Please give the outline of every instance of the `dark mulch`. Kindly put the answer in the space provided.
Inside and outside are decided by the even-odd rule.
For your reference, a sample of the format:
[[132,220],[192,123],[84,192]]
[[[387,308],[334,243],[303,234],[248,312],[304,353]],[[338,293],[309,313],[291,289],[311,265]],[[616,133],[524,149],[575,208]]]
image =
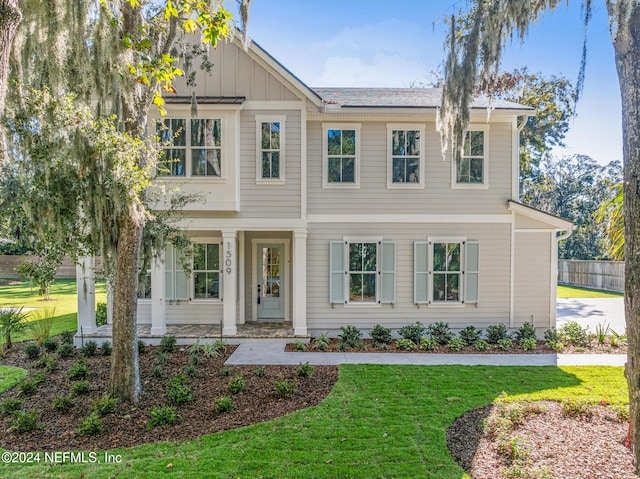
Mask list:
[[[518,342],[514,340],[514,346],[511,350],[503,351],[493,344],[488,351],[477,351],[474,347],[466,346],[461,351],[454,351],[447,345],[438,345],[434,351],[424,351],[417,348],[409,351],[400,349],[396,346],[395,340],[391,343],[387,345],[376,344],[370,339],[364,339],[364,348],[351,348],[341,349],[341,340],[338,338],[331,338],[328,346],[325,350],[321,351],[314,347],[314,338],[302,350],[297,348],[296,343],[290,343],[286,345],[286,351],[293,352],[297,351],[314,352],[337,352],[341,351],[348,352],[403,353],[413,354],[417,353],[426,354],[554,354],[558,352],[546,346],[546,341],[537,341],[537,346],[535,350],[524,351],[518,346]],[[612,347],[608,344],[604,345],[598,345],[594,339],[588,348],[577,348],[568,344],[561,352],[564,354],[571,354],[575,353],[586,354],[626,354],[626,346],[618,347]]]
[[[169,378],[184,371],[189,364],[189,354],[183,350],[168,354],[168,362],[162,367],[161,377],[155,377],[152,372],[157,363],[157,348],[151,348],[139,358],[143,391],[137,405],[118,403],[115,413],[103,417],[104,434],[97,436],[82,436],[77,432],[82,419],[90,414],[92,402],[106,393],[110,368],[109,357],[98,356],[85,358],[89,371],[89,394],[73,396],[73,406],[68,412],[60,413],[52,407],[55,397],[70,394],[72,382],[68,378],[69,369],[81,355],[71,359],[57,359],[57,369],[47,375],[32,396],[21,396],[15,387],[0,395],[0,402],[8,398],[24,399],[23,409],[36,410],[41,412],[40,429],[26,433],[6,432],[11,425],[10,418],[0,418],[0,447],[12,450],[29,451],[66,450],[97,450],[133,446],[145,443],[168,441],[181,441],[216,432],[235,428],[279,417],[318,404],[330,392],[338,377],[337,366],[316,366],[312,378],[301,378],[296,375],[294,366],[262,366],[266,377],[257,377],[257,366],[237,366],[226,368],[223,363],[233,350],[234,346],[228,346],[225,355],[219,359],[203,358],[194,377],[188,379],[187,383],[193,392],[193,401],[175,408],[183,419],[178,425],[158,427],[150,431],[146,430],[150,408],[172,404],[167,394],[167,383]],[[36,371],[17,346],[4,358],[0,359],[0,364],[22,367],[32,372]],[[284,400],[275,396],[273,383],[280,378],[296,382],[297,390],[293,397]],[[236,409],[216,415],[214,400],[232,395]],[[243,374],[246,384],[245,391],[231,395],[228,387],[229,380],[238,374]]]

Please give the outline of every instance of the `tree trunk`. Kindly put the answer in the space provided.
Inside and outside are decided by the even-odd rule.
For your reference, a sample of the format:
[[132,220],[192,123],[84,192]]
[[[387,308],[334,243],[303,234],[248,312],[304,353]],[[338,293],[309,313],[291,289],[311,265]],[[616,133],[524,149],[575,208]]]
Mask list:
[[113,346],[109,388],[112,396],[117,397],[122,401],[137,402],[141,389],[139,370],[137,339],[137,319],[138,257],[142,234],[142,226],[138,224],[131,218],[127,216],[118,226],[119,230],[115,269],[113,323]]
[[623,150],[624,168],[624,211],[625,233],[625,311],[628,340],[628,354],[625,372],[629,388],[631,443],[636,473],[640,473],[640,68],[640,4],[635,0],[620,0],[613,2],[609,0],[607,4],[609,15],[613,26],[612,33],[616,64],[620,85],[622,104]]
[[[21,12],[18,6],[18,0],[0,0],[0,115],[4,112],[5,100],[7,90],[7,86],[9,66],[9,61],[11,49],[16,32],[22,18]],[[0,171],[4,163],[5,146],[3,133],[0,129]]]

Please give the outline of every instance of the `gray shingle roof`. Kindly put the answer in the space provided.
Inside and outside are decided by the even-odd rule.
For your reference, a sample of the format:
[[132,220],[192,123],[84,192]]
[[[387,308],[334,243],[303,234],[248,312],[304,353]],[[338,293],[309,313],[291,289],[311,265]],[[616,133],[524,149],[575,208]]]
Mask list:
[[[376,107],[434,108],[441,106],[442,88],[325,88],[319,87],[311,89],[322,98],[324,103],[337,105],[348,108],[363,107],[367,108]],[[503,100],[494,100],[493,108],[502,109],[515,109],[520,110],[532,108]],[[472,108],[486,108],[489,102],[487,97],[479,97],[472,103]]]

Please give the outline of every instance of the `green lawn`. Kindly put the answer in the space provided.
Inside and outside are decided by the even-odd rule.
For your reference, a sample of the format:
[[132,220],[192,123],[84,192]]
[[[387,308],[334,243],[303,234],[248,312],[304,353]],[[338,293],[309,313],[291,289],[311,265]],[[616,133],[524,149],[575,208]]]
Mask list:
[[557,297],[560,298],[622,298],[624,294],[605,291],[592,289],[573,286],[558,285],[557,292]]
[[[50,301],[43,301],[39,295],[37,287],[30,288],[28,282],[24,282],[14,285],[0,285],[0,307],[50,308],[55,306],[55,317],[52,329],[51,335],[56,335],[65,330],[75,331],[77,327],[77,302],[76,283],[75,279],[56,279],[51,286]],[[106,302],[106,289],[104,281],[98,281],[96,285],[96,302]],[[16,339],[30,339],[28,332],[25,336]]]
[[0,366],[0,392],[10,388],[19,382],[26,374],[26,370],[20,368],[8,366]]
[[109,452],[123,457],[121,464],[2,465],[0,475],[18,478],[102,477],[179,478],[408,478],[461,479],[469,477],[453,462],[446,447],[445,432],[454,419],[468,410],[488,404],[504,392],[513,398],[545,399],[558,400],[570,397],[621,404],[627,402],[627,390],[622,368],[602,367],[528,367],[408,366],[346,365],[340,367],[340,378],[332,392],[320,405],[274,420],[185,442],[154,444]]

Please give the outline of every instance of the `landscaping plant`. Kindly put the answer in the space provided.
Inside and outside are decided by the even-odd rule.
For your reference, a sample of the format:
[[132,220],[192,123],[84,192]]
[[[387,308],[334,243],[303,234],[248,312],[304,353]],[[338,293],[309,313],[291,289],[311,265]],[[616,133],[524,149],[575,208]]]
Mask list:
[[428,332],[432,338],[436,340],[439,345],[444,345],[448,344],[453,337],[453,334],[450,329],[448,323],[444,322],[437,322],[432,324],[428,328]]
[[470,325],[461,330],[459,334],[460,337],[467,345],[474,346],[478,340],[480,340],[482,336],[482,330],[476,328],[472,325]]
[[356,327],[352,325],[348,325],[340,328],[342,332],[339,336],[342,342],[346,347],[360,349],[364,346],[362,339],[363,334],[361,330]]
[[486,337],[489,344],[496,345],[502,340],[509,339],[510,337],[504,324],[500,323],[499,324],[491,325],[487,327]]
[[4,353],[5,352],[12,347],[12,341],[14,337],[25,329],[26,325],[25,318],[26,320],[26,315],[22,312],[22,308],[4,308],[0,313],[0,339],[3,343],[0,352]]
[[405,340],[410,340],[414,345],[420,343],[422,337],[426,334],[427,330],[423,324],[419,322],[418,322],[404,326],[398,330],[398,334]]
[[374,345],[389,344],[392,340],[391,329],[384,327],[380,324],[376,324],[376,326],[371,330],[370,335],[373,341]]
[[162,406],[160,407],[155,407],[150,410],[149,414],[151,417],[147,424],[146,429],[151,430],[158,426],[167,425],[174,425],[179,423],[182,419],[180,415],[175,412],[175,407],[171,406]]

